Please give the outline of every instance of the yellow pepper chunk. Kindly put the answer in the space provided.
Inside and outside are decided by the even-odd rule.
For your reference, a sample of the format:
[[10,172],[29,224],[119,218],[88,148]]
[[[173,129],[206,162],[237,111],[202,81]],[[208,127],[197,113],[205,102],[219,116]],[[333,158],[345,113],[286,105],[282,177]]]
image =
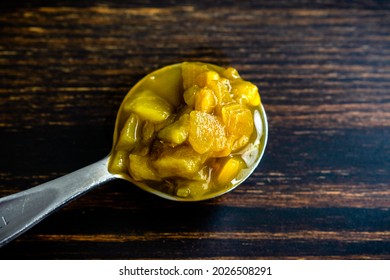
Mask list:
[[156,175],[157,173],[152,167],[150,162],[150,158],[147,156],[142,156],[134,154],[130,154],[129,158],[129,162],[128,169],[130,175],[134,180],[139,181],[148,180],[161,181],[160,177]]
[[175,107],[180,106],[182,100],[176,92],[182,91],[182,72],[180,68],[173,68],[168,71],[159,71],[159,74],[149,76],[147,80],[140,88],[140,90],[147,89],[168,101],[169,103]]
[[129,152],[133,149],[136,143],[139,139],[139,121],[137,115],[131,113],[127,120],[126,121],[123,128],[122,129],[116,146],[116,150],[126,150]]
[[146,121],[142,129],[142,137],[143,141],[148,142],[152,141],[153,140],[153,136],[155,131],[155,128],[153,123],[149,121]]
[[257,86],[247,81],[246,81],[240,80],[242,81],[232,83],[232,91],[234,99],[238,102],[242,104],[247,104],[251,106],[256,106],[260,105],[261,99],[260,101],[260,97]]
[[167,147],[158,156],[158,158],[152,161],[152,165],[158,173],[160,177],[164,178],[171,177],[182,177],[187,178],[193,176],[201,170],[203,162],[203,157],[199,154],[195,152],[192,148],[186,145],[181,145],[171,149]]
[[202,73],[208,71],[208,68],[206,64],[195,62],[186,62],[182,63],[182,72],[183,84],[184,90],[186,90],[197,83],[194,81],[196,80],[197,76]]
[[227,146],[226,132],[226,128],[222,123],[216,116],[202,112],[196,111],[192,111],[190,114],[190,123],[189,136],[188,140],[194,150],[199,153],[202,154],[210,151],[215,152],[223,150]]
[[222,72],[223,76],[224,76],[229,79],[232,80],[239,79],[241,78],[238,72],[235,68],[231,67],[229,67]]
[[138,93],[133,96],[131,100],[127,103],[125,103],[124,110],[134,112],[144,120],[155,122],[161,122],[167,119],[171,115],[173,111],[173,107],[164,99],[158,95],[149,90],[145,90]]
[[195,110],[203,112],[209,113],[213,112],[214,109],[217,104],[217,100],[212,90],[206,87],[199,89],[195,96]]
[[218,81],[220,78],[219,74],[217,72],[213,71],[208,71],[200,73],[197,77],[196,75],[194,83],[200,87],[204,87],[208,86],[214,82]]
[[222,119],[224,123],[227,127],[229,133],[235,135],[250,135],[253,131],[254,124],[253,123],[253,118],[252,114],[250,110],[244,106],[240,104],[230,104],[222,107],[221,113],[222,115]]
[[110,172],[114,173],[115,174],[119,174],[123,173],[127,171],[128,164],[128,160],[129,152],[128,152],[124,150],[119,150],[121,151],[114,151],[111,157],[110,162]]
[[216,184],[220,186],[229,184],[238,174],[245,165],[242,159],[238,157],[229,157],[231,158],[226,158],[219,167],[216,174]]
[[195,99],[196,93],[200,90],[199,86],[195,85],[194,85],[190,87],[185,91],[184,90],[183,97],[185,102],[188,106],[193,107],[195,104]]
[[199,198],[203,196],[210,188],[210,187],[207,181],[186,180],[180,180],[177,182],[177,186],[176,195],[180,197],[188,197],[190,196],[194,198]]
[[177,121],[167,126],[161,130],[160,130],[158,134],[158,138],[170,143],[174,146],[177,145],[182,144],[188,138],[189,124],[189,114],[183,114]]
[[250,141],[250,137],[247,135],[243,135],[237,139],[233,142],[232,148],[232,152],[235,152],[246,146],[249,142]]

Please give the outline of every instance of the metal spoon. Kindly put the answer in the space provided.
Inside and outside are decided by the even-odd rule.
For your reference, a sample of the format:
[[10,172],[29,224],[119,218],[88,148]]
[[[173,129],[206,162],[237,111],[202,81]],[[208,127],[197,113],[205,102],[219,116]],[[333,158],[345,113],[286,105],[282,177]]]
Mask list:
[[[97,162],[66,175],[24,191],[7,196],[0,199],[0,247],[11,241],[66,204],[98,186],[115,179],[126,179],[141,188],[147,191],[167,199],[179,201],[196,201],[193,199],[187,199],[174,196],[155,189],[142,182],[139,182],[113,174],[108,171],[108,163],[111,155],[108,156]],[[255,127],[258,135],[254,146],[246,152],[247,161],[251,161],[250,167],[242,170],[234,181],[232,186],[217,193],[213,193],[198,200],[210,199],[221,195],[231,191],[251,175],[259,163],[263,155],[267,141],[268,135],[268,127],[267,118],[263,107],[261,104],[254,114]]]

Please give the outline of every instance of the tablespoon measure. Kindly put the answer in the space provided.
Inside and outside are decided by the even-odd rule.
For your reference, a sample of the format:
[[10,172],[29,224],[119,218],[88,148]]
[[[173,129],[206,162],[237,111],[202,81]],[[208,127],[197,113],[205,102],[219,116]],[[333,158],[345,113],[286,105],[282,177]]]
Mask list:
[[0,199],[0,248],[41,221],[52,213],[78,197],[93,189],[114,179],[126,179],[141,188],[147,191],[164,198],[177,201],[193,201],[209,199],[216,197],[231,191],[249,177],[256,168],[262,158],[268,138],[268,126],[266,114],[261,104],[254,114],[254,123],[257,134],[255,149],[248,150],[246,157],[253,161],[249,166],[251,167],[242,170],[231,186],[219,192],[210,194],[199,199],[180,198],[176,196],[165,193],[149,186],[142,182],[135,181],[130,178],[125,178],[115,174],[111,174],[108,170],[108,164],[110,159],[110,155],[99,161],[71,173],[29,189],[1,198]]

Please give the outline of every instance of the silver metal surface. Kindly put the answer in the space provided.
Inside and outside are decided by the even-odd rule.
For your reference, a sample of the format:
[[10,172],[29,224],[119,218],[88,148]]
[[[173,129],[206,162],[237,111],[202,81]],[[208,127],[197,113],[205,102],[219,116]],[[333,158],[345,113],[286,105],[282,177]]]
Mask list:
[[29,189],[0,199],[0,247],[14,239],[49,215],[49,214],[63,206],[67,203],[92,189],[102,184],[116,178],[107,171],[108,157],[99,161],[69,174]]

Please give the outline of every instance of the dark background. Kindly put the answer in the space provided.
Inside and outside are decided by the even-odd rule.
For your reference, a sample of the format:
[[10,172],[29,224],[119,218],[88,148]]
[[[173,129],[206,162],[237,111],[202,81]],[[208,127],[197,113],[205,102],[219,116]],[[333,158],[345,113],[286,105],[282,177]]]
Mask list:
[[0,4],[0,196],[6,196],[63,175],[103,158],[110,151],[116,113],[124,96],[134,83],[149,72],[165,65],[185,61],[203,61],[237,68],[243,77],[258,85],[269,120],[269,141],[263,160],[250,178],[233,192],[219,198],[199,203],[175,203],[153,196],[124,181],[111,182],[73,202],[0,250],[0,259],[204,259],[297,259],[390,259],[390,1],[183,1],[7,1]]

